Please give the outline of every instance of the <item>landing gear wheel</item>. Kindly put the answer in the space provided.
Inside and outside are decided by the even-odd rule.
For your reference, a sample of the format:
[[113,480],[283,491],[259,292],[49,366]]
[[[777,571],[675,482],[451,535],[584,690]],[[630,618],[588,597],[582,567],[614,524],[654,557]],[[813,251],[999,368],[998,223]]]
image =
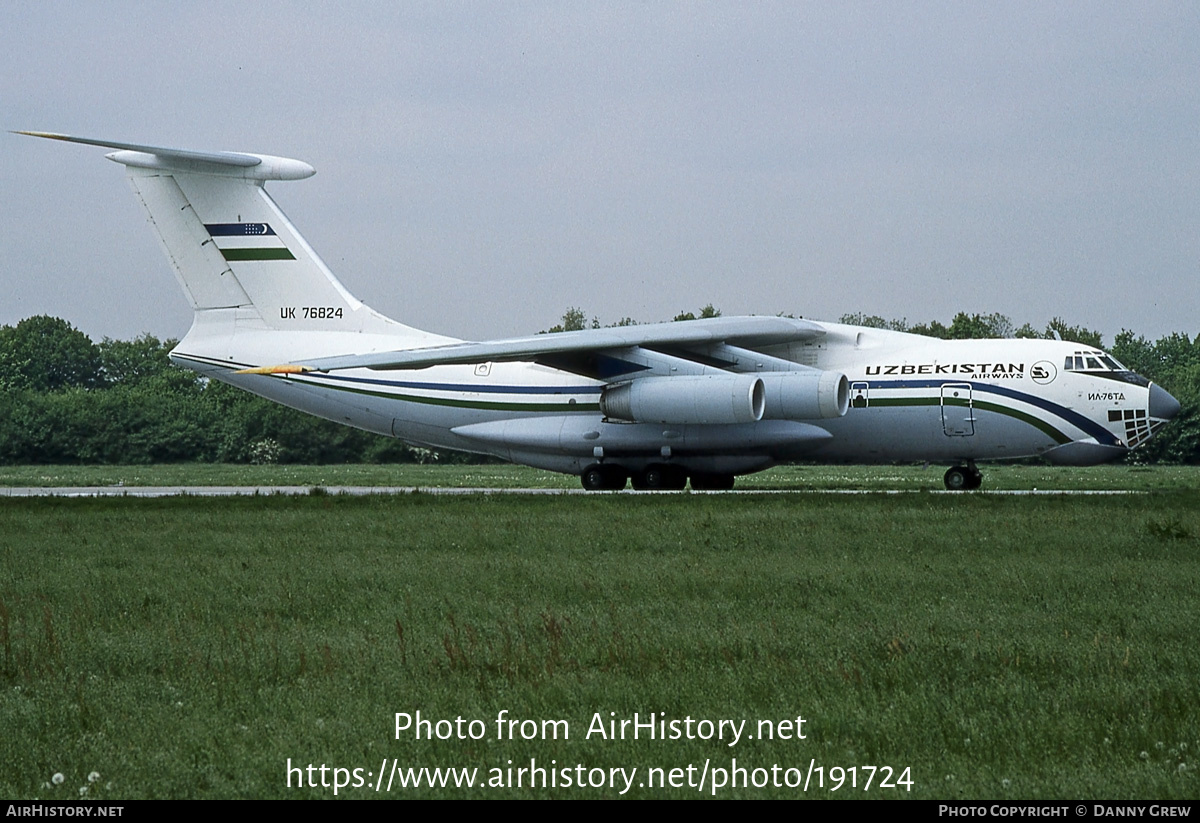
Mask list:
[[692,489],[698,491],[702,490],[706,491],[711,490],[717,491],[722,490],[729,490],[734,487],[735,479],[733,474],[693,474],[690,479]]
[[598,465],[593,465],[584,470],[581,475],[581,484],[585,490],[594,491],[605,489],[606,477],[602,467]]
[[617,466],[594,464],[583,471],[580,477],[583,488],[590,491],[611,490],[622,490],[625,486],[627,477],[623,469]]
[[946,489],[952,491],[962,491],[971,489],[971,475],[968,468],[961,466],[954,466],[947,470],[944,476],[944,484]]
[[955,466],[947,470],[944,476],[944,483],[947,490],[956,491],[976,490],[981,487],[983,476],[981,471],[973,465],[966,466]]
[[646,490],[681,490],[686,486],[687,480],[686,473],[677,467],[659,464],[655,464],[647,467],[633,476],[633,485],[635,489]]

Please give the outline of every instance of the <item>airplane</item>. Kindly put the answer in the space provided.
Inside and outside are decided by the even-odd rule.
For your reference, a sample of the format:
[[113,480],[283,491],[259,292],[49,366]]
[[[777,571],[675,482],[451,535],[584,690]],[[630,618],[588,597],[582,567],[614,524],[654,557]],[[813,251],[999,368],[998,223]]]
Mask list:
[[879,329],[777,316],[721,317],[472,342],[426,332],[388,318],[356,299],[335,277],[266,192],[265,182],[305,179],[316,171],[303,161],[261,154],[167,148],[38,132],[16,133],[113,149],[106,157],[124,166],[135,196],[142,203],[195,315],[190,330],[169,355],[174,363],[295,409],[427,448],[467,451],[579,477],[588,490],[651,489],[731,490],[736,478],[791,460],[870,463],[902,461],[950,462],[943,485],[957,491],[981,488],[979,461],[1041,457],[1055,464],[1082,466],[1118,459],[1143,443],[1180,411],[1180,403],[1163,388],[1128,369],[1102,350],[1072,342],[1039,339],[945,340]]

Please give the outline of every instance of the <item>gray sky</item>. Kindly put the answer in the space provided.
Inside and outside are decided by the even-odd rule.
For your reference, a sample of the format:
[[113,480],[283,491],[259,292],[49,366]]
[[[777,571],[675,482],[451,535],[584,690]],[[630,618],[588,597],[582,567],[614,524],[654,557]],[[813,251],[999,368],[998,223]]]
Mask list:
[[[9,1],[0,6],[0,126],[206,150],[243,150],[297,157],[318,168],[314,179],[268,185],[276,200],[352,293],[384,313],[421,328],[471,339],[524,334],[550,326],[573,304],[604,321],[664,319],[711,302],[728,315],[789,313],[834,321],[846,311],[947,322],[956,311],[999,312],[1040,327],[1056,315],[1112,336],[1124,327],[1149,336],[1200,331],[1200,3],[601,3],[66,3]],[[182,336],[191,314],[122,174],[99,150],[0,133],[1,325],[42,312],[66,318],[93,337]]]

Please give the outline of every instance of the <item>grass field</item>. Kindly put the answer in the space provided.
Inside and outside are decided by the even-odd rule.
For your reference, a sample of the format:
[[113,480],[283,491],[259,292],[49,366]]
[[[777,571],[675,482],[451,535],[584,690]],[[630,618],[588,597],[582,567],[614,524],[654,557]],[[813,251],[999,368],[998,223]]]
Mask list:
[[[823,789],[812,775],[808,796],[952,798],[1196,798],[1200,793],[1200,647],[1195,640],[1200,512],[1193,476],[1153,470],[1136,475],[1145,487],[1174,484],[1180,491],[1113,497],[862,496],[436,497],[422,493],[361,499],[322,495],[211,500],[0,500],[0,796],[44,798],[231,797],[332,796],[332,788],[289,788],[286,762],[377,773],[387,758],[408,766],[477,768],[480,782],[521,766],[639,769],[627,797],[709,797],[718,769],[779,767],[781,782],[823,767]],[[748,739],[607,740],[585,736],[593,717],[630,720],[633,714],[747,722]],[[395,712],[484,721],[482,740],[418,740],[395,732]],[[619,788],[393,788],[391,796],[619,797]],[[568,720],[570,739],[497,740],[495,719],[503,709],[511,719]],[[693,768],[693,784],[708,761],[706,787],[641,787],[651,768]],[[756,723],[805,717],[804,740],[759,740]],[[870,765],[908,771],[912,789],[861,789]],[[718,797],[795,797],[800,789],[738,786],[718,789]],[[374,776],[338,797],[375,797]],[[836,792],[834,767],[859,769]],[[796,482],[823,470],[804,468],[790,473]]]
[[[259,466],[235,464],[175,464],[143,466],[0,466],[0,487],[239,485],[480,487],[493,488],[521,487],[579,489],[579,478],[512,465],[415,465],[411,464],[294,466],[290,465]],[[1084,468],[998,464],[982,466],[985,473],[984,489],[1200,490],[1200,471],[1187,466],[1101,466]],[[737,489],[786,489],[941,490],[944,466],[903,465],[899,466],[785,466],[738,478]]]

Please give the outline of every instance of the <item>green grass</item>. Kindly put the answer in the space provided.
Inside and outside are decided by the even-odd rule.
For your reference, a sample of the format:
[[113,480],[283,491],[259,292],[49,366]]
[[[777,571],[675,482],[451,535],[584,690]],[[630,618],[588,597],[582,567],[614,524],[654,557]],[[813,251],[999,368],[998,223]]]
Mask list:
[[[85,784],[91,797],[328,797],[331,789],[287,789],[286,761],[377,771],[385,756],[413,765],[503,768],[538,763],[630,768],[740,765],[911,768],[913,791],[809,790],[809,796],[956,798],[1193,798],[1200,794],[1200,647],[1195,642],[1200,508],[1194,491],[1105,498],[893,496],[441,497],[429,496],[123,500],[0,500],[0,796],[72,799]],[[756,721],[805,717],[806,740],[671,741],[583,739],[595,712]],[[479,741],[395,739],[394,713],[418,711],[427,719],[482,719],[488,738]],[[570,740],[496,741],[494,721],[501,709],[514,718],[569,720]],[[404,796],[617,796],[611,789],[450,789],[392,792]],[[717,796],[797,796],[798,790],[738,788]],[[630,796],[697,796],[695,789],[635,788]],[[56,771],[67,778],[61,787],[44,787]],[[343,796],[375,796],[361,787]]]
[[[0,487],[230,485],[483,487],[492,488],[533,487],[579,489],[579,478],[520,466],[504,465],[384,465],[256,466],[240,464],[167,464],[144,466],[0,466]],[[1200,469],[1186,466],[1137,466],[1115,465],[1082,468],[996,464],[981,466],[985,474],[984,489],[1200,490]],[[830,489],[899,490],[942,489],[943,466],[900,465],[894,466],[785,466],[738,478],[737,489]]]
[[219,485],[382,486],[438,486],[506,488],[525,486],[579,488],[578,478],[518,466],[498,464],[478,465],[359,464],[343,465],[284,465],[208,464],[190,463],[128,466],[0,466],[0,486],[31,486],[35,487],[124,485],[128,486]]

